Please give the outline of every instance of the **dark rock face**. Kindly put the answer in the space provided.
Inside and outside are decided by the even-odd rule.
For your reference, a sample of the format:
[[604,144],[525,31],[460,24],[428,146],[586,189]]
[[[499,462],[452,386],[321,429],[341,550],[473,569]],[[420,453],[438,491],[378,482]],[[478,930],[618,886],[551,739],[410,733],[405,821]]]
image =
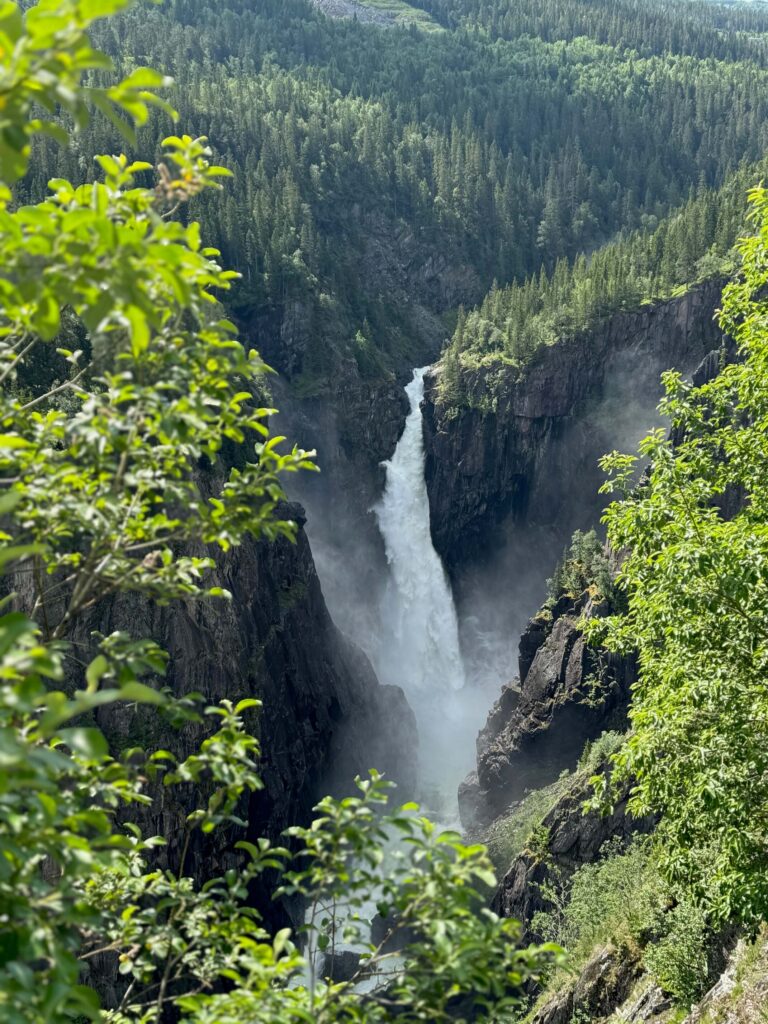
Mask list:
[[526,790],[553,782],[564,769],[573,769],[587,741],[597,739],[606,729],[625,729],[630,690],[637,674],[634,659],[617,657],[586,646],[579,623],[582,616],[591,617],[607,614],[609,607],[605,601],[597,602],[586,593],[576,600],[564,595],[550,612],[543,612],[533,619],[521,638],[519,662],[521,685],[506,687],[478,738],[477,772],[464,785],[460,794],[461,819],[467,824],[491,821],[513,802],[522,798]]
[[292,496],[309,510],[307,530],[328,606],[335,623],[357,643],[367,643],[377,630],[378,595],[388,573],[384,546],[373,509],[383,492],[385,472],[381,464],[392,456],[403,430],[409,406],[402,381],[362,379],[353,360],[340,363],[333,396],[323,395],[298,399],[282,381],[275,388],[275,400],[281,411],[275,419],[275,428],[302,446],[317,450],[316,462],[322,472],[299,474],[285,482]]
[[[286,826],[307,821],[316,800],[326,792],[350,793],[355,775],[376,767],[401,783],[405,795],[413,790],[412,769],[417,739],[414,717],[400,689],[380,686],[365,655],[338,631],[326,608],[306,536],[301,528],[296,542],[247,542],[218,559],[212,582],[232,592],[232,602],[176,603],[164,609],[126,598],[104,607],[88,627],[106,633],[118,628],[158,640],[171,656],[167,683],[177,696],[198,690],[210,701],[258,697],[264,709],[248,713],[248,724],[261,741],[264,789],[254,794],[242,812],[248,823],[248,838],[266,836],[276,840]],[[177,735],[151,710],[130,708],[104,711],[101,722],[117,750],[132,746],[165,747],[184,755],[196,748],[205,734],[202,726],[190,726]],[[190,810],[196,794],[164,789],[141,823],[145,831],[168,839],[160,859],[177,866],[184,817]],[[231,842],[244,836],[222,833],[192,849],[190,863],[196,875],[209,876],[230,863]],[[295,505],[287,513],[303,525],[303,510]],[[270,907],[269,893],[259,893],[256,901]]]
[[551,527],[563,538],[597,523],[602,504],[597,492],[603,479],[597,463],[602,454],[615,448],[632,447],[641,434],[656,422],[654,410],[661,393],[660,373],[672,367],[690,374],[707,354],[721,345],[721,333],[713,318],[722,291],[721,281],[710,281],[677,299],[635,312],[619,313],[592,329],[539,351],[521,379],[514,368],[484,367],[463,375],[470,406],[451,411],[437,400],[436,377],[431,380],[425,408],[426,469],[434,545],[454,575],[499,546],[498,528],[506,522]]
[[326,954],[323,959],[323,965],[322,969],[323,977],[328,978],[336,983],[349,982],[359,971],[361,962],[359,953],[349,950],[342,950],[332,954]]
[[673,1001],[658,985],[654,985],[641,993],[636,999],[632,996],[632,1001],[622,1008],[622,1013],[627,1024],[644,1024],[660,1017],[673,1009]]

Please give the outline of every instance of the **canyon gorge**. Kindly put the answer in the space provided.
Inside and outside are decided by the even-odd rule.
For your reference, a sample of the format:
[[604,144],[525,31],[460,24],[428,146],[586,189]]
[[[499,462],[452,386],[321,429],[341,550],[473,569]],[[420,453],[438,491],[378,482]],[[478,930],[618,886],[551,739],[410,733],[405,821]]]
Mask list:
[[768,6],[703,0],[173,0],[46,1],[0,10],[0,63],[30,61],[0,106],[0,313],[1,495],[0,772],[0,1019],[11,1024],[452,1024],[761,1024],[768,1009],[768,893],[765,599],[768,594],[768,330],[768,46]]

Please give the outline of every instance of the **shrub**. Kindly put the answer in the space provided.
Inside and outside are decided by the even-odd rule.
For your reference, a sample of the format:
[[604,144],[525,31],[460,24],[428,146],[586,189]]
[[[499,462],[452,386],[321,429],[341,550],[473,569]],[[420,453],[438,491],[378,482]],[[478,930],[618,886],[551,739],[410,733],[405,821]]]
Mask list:
[[552,910],[537,916],[534,923],[537,932],[548,940],[557,942],[566,948],[575,964],[585,963],[595,946],[614,941],[640,943],[653,928],[664,909],[664,891],[652,854],[649,840],[641,837],[628,847],[618,839],[607,844],[599,861],[582,865],[570,879],[557,881],[545,887],[544,894],[552,904]]
[[646,948],[643,958],[646,967],[662,988],[682,1004],[689,1005],[701,996],[705,988],[708,976],[708,950],[709,930],[704,912],[689,902],[683,901],[666,915],[664,925],[667,931],[663,937]]
[[579,771],[586,772],[590,775],[594,775],[602,765],[621,749],[625,741],[625,735],[614,731],[606,731],[596,741],[587,741],[578,764]]
[[587,532],[575,531],[570,547],[564,551],[562,559],[557,565],[552,578],[547,581],[548,597],[548,604],[552,605],[564,594],[575,597],[592,586],[598,595],[609,599],[613,594],[613,581],[610,564],[602,544],[594,530]]

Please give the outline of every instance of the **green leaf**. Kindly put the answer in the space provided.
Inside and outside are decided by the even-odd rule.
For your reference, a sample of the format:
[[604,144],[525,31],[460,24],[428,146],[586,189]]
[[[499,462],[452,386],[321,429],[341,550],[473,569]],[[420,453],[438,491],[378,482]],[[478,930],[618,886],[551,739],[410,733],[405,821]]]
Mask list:
[[260,700],[253,698],[246,698],[239,701],[235,707],[235,714],[240,714],[244,711],[250,708],[257,708],[262,706],[262,702]]
[[161,693],[148,686],[137,681],[133,681],[120,686],[118,693],[119,699],[124,700],[135,701],[142,704],[149,704],[160,706],[167,704],[167,698]]
[[61,730],[57,733],[63,741],[73,752],[91,760],[103,760],[109,755],[109,748],[104,735],[96,728],[75,727]]
[[141,310],[134,306],[128,306],[125,310],[125,316],[129,323],[131,331],[131,352],[136,360],[146,351],[149,346],[151,336],[146,316]]
[[90,664],[86,671],[86,679],[88,691],[92,692],[96,690],[100,681],[108,670],[108,663],[106,658],[102,655],[98,655]]

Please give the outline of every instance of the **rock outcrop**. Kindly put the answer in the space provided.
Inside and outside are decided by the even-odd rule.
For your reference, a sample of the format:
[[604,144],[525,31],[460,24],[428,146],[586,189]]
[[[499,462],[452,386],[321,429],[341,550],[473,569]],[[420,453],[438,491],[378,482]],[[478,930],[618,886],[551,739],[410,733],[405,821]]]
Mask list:
[[606,451],[634,446],[640,435],[656,422],[655,408],[661,393],[660,374],[671,367],[690,374],[706,355],[721,344],[721,332],[713,319],[722,291],[722,281],[713,280],[691,289],[684,296],[633,312],[619,312],[593,328],[538,351],[521,377],[515,368],[494,365],[463,372],[462,383],[467,401],[458,409],[440,404],[436,376],[429,383],[425,413],[427,458],[426,467],[434,545],[453,574],[499,547],[499,528],[506,523],[553,528],[564,541],[576,528],[588,528],[598,521],[602,503],[597,493],[603,478],[597,462]]
[[520,682],[504,688],[477,740],[477,770],[464,784],[459,796],[462,818],[466,825],[487,822],[501,814],[510,804],[521,799],[527,790],[552,783],[564,769],[573,769],[586,743],[597,738],[608,729],[625,729],[631,687],[637,674],[634,658],[618,657],[589,647],[582,638],[581,619],[606,615],[610,610],[609,603],[586,592],[576,599],[564,594],[551,609],[544,609],[530,622],[520,641],[519,666]]
[[530,1019],[532,1024],[569,1024],[576,1019],[594,1021],[607,1018],[628,996],[640,971],[638,958],[625,948],[619,948],[609,945],[596,952],[572,983],[564,987],[546,1004],[534,1012]]
[[531,927],[534,915],[551,907],[543,892],[549,883],[560,889],[568,877],[584,864],[596,861],[605,844],[612,839],[630,840],[632,836],[652,831],[655,823],[653,818],[636,819],[627,810],[629,791],[628,786],[620,799],[616,799],[612,812],[606,816],[596,811],[584,812],[584,804],[592,792],[589,781],[585,780],[564,795],[541,822],[541,832],[546,835],[545,849],[536,853],[526,850],[517,857],[503,878],[494,896],[493,909],[501,915],[522,922],[524,942],[539,939]]

